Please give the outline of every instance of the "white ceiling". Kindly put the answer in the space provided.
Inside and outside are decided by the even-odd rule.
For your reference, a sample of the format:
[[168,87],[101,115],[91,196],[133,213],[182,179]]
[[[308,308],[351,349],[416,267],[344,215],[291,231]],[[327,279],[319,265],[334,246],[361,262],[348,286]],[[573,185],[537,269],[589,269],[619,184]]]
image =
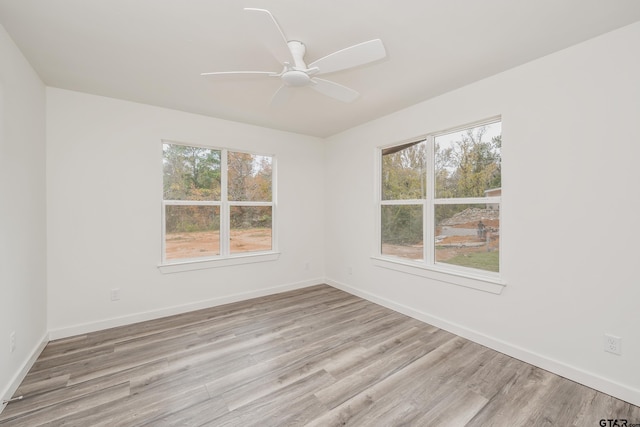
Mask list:
[[[338,1],[248,0],[0,0],[0,21],[43,80],[45,85],[128,100],[304,134],[326,137],[617,28],[640,20],[640,0],[342,0]],[[287,105],[277,108],[269,106],[270,99],[280,84],[277,79],[208,79],[200,76],[201,72],[236,70],[281,71],[281,66],[260,44],[260,34],[253,33],[243,18],[243,7],[268,9],[277,19],[288,38],[303,41],[307,47],[306,63],[340,49],[375,38],[382,39],[388,54],[386,59],[350,70],[329,74],[326,78],[357,90],[362,95],[352,104],[345,104],[301,87]]]

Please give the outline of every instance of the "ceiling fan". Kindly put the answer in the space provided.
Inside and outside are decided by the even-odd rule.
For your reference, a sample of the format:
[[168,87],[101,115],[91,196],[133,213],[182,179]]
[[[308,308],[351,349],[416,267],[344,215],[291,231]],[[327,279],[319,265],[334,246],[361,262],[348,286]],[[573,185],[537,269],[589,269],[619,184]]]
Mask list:
[[252,8],[245,8],[252,27],[259,34],[262,41],[274,57],[284,66],[281,72],[259,71],[230,71],[202,73],[201,76],[228,76],[249,75],[262,76],[270,78],[278,78],[283,82],[272,98],[271,105],[280,105],[286,102],[298,87],[308,87],[322,94],[347,103],[355,100],[360,94],[356,91],[335,82],[315,77],[355,67],[381,59],[387,55],[381,39],[375,39],[351,46],[328,55],[313,62],[307,66],[304,60],[306,49],[303,42],[287,39],[274,17],[268,10]]

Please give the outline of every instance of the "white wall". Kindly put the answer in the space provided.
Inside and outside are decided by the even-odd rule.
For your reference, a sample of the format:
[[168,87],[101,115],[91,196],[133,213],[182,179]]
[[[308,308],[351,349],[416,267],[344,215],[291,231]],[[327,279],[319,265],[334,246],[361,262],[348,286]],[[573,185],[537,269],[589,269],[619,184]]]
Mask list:
[[[7,399],[21,379],[22,372],[46,338],[46,273],[45,138],[45,87],[8,35],[0,25],[0,240],[0,399]],[[9,353],[9,334],[14,331],[16,335],[16,350]]]
[[[57,89],[47,88],[48,273],[49,329],[53,338],[156,317],[321,282],[324,274],[323,189],[323,144],[319,139],[123,101]],[[278,198],[277,214],[280,257],[277,261],[162,275],[158,268],[161,252],[161,200],[162,194],[161,139],[274,154],[277,160]],[[110,302],[111,288],[121,288],[121,301]],[[305,270],[307,260],[311,268]]]
[[[638,208],[640,179],[638,129],[640,110],[640,22],[332,137],[327,143],[326,212],[326,272],[329,282],[599,389],[640,405],[640,277],[638,269],[640,234]],[[500,114],[503,118],[503,217],[501,235],[504,274],[508,285],[500,296],[372,266],[371,257],[374,245],[374,155],[376,147]],[[603,352],[603,334],[607,332],[622,337],[622,357]]]

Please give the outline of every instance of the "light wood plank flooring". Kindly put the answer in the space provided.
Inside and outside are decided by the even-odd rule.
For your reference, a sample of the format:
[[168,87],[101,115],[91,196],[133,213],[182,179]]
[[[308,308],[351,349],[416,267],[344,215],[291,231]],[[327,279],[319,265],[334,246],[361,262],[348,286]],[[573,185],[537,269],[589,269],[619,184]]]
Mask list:
[[279,426],[564,426],[598,426],[600,419],[627,419],[629,424],[640,423],[639,408],[441,330],[326,285],[318,286],[50,342],[15,393],[26,397],[8,405],[0,416],[1,426]]

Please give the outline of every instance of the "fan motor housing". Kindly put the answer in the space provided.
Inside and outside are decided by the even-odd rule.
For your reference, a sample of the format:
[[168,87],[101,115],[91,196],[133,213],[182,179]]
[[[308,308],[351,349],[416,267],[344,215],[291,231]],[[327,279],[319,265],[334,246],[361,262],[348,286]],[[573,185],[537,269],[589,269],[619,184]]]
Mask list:
[[284,83],[288,86],[295,86],[293,87],[305,86],[309,83],[310,79],[309,75],[302,71],[295,70],[291,70],[284,73],[281,77]]

